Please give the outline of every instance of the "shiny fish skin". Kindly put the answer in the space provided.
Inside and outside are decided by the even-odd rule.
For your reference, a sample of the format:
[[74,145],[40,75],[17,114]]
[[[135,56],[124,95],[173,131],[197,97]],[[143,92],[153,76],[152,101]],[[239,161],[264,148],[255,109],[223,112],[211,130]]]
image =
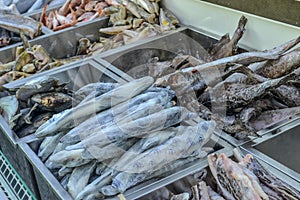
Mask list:
[[114,143],[111,143],[103,147],[99,148],[97,146],[93,146],[89,147],[82,153],[81,158],[84,159],[95,159],[98,161],[102,161],[108,159],[120,157],[123,154],[136,142],[136,139],[132,138],[134,139],[124,140],[118,141]]
[[109,127],[99,132],[94,134],[69,148],[67,148],[68,150],[89,147],[94,145],[100,148],[100,147],[109,143],[115,141],[132,137],[137,137],[142,135],[151,131],[158,131],[176,124],[188,119],[195,118],[196,113],[190,113],[185,109],[181,107],[172,107],[139,119],[133,121],[126,124],[122,124],[118,126]]
[[163,143],[170,138],[174,137],[178,130],[179,129],[171,127],[169,128],[155,132],[146,136],[142,138],[137,142],[127,151],[119,158],[117,162],[113,167],[115,169],[119,171],[122,171],[123,166],[133,157],[137,156],[141,153],[151,148],[159,145]]
[[143,77],[145,78],[138,79],[125,84],[114,89],[109,92],[104,94],[97,98],[93,101],[86,102],[86,103],[72,109],[66,110],[61,113],[55,115],[39,128],[34,134],[38,137],[43,137],[49,135],[54,135],[58,131],[69,127],[73,124],[76,119],[85,117],[93,113],[98,112],[123,102],[139,94],[145,90],[153,84],[153,78],[149,77]]
[[214,131],[216,124],[214,121],[205,121],[199,123],[198,126],[190,127],[184,127],[181,134],[169,139],[168,141],[141,154],[130,161],[124,166],[121,171],[125,171],[130,173],[137,173],[150,172],[156,170],[165,165],[179,158],[188,151],[190,151],[196,147],[199,148],[199,144],[204,144]]
[[67,190],[71,195],[74,198],[85,188],[88,183],[89,179],[95,168],[96,164],[95,162],[91,162],[91,163],[78,167],[74,168],[74,169],[69,179],[67,186]]
[[109,83],[98,82],[94,83],[91,83],[86,85],[82,87],[74,93],[73,98],[79,101],[83,100],[83,99],[91,93],[95,91],[96,91],[98,96],[99,96],[112,90],[113,89],[114,89],[120,84],[114,83]]

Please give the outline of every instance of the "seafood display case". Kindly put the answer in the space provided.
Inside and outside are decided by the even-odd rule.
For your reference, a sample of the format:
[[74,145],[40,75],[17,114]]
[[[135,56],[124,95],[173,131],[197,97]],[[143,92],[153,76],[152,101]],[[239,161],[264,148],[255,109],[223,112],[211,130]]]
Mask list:
[[[21,144],[27,145],[28,142],[34,148],[40,143],[36,142],[30,142],[37,140],[33,135],[29,135],[22,138],[19,138],[17,134],[11,130],[9,125],[2,116],[0,116],[1,128],[1,137],[0,144],[2,152],[6,155],[7,159],[9,160],[30,189],[37,198],[50,199],[45,197],[54,197],[55,190],[48,190],[49,185],[43,178],[41,181],[41,175],[39,171],[41,165],[36,166],[31,163],[33,161],[27,156],[31,154],[26,151],[24,152]],[[104,82],[114,82],[125,83],[126,81],[120,76],[106,68],[92,61],[85,60],[80,62],[68,64],[64,68],[48,71],[34,75],[28,78],[9,83],[4,86],[11,89],[23,85],[29,81],[44,76],[58,78],[62,83],[67,82],[69,89],[75,90],[89,83],[101,81]],[[47,193],[43,192],[45,191],[50,191]]]

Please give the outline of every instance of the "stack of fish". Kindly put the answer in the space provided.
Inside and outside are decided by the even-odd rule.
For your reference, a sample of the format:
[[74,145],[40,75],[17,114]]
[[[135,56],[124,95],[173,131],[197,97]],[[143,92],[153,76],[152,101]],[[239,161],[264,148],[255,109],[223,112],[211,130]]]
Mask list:
[[177,63],[178,57],[171,62],[159,63],[151,63],[153,70],[148,70],[152,73],[151,75],[157,78],[155,85],[160,86],[170,86],[176,93],[177,97],[183,106],[194,112],[200,112],[203,118],[216,120],[221,129],[233,135],[239,139],[243,139],[249,136],[256,136],[256,131],[270,127],[278,122],[299,114],[300,108],[299,96],[300,48],[289,51],[300,42],[300,37],[292,40],[273,49],[267,51],[247,52],[233,55],[237,43],[245,29],[246,18],[242,17],[239,23],[239,26],[231,39],[225,36],[216,44],[212,48],[202,60],[192,59],[188,55],[185,60],[179,57],[182,62]]
[[23,137],[31,134],[35,132],[38,128],[40,126],[53,116],[52,115],[68,108],[72,106],[72,95],[70,91],[66,88],[66,84],[58,84],[58,80],[53,78],[47,77],[42,77],[31,81],[22,86],[8,96],[0,98],[1,113],[4,118],[10,126],[10,128],[16,132],[19,137]]
[[[55,115],[36,130],[35,136],[44,139],[39,148],[38,155],[49,169],[53,172],[74,199],[100,199],[107,196],[112,196],[125,191],[129,188],[144,181],[161,175],[196,159],[204,157],[208,154],[201,148],[210,138],[215,129],[216,123],[212,121],[206,121],[199,118],[197,114],[189,111],[182,107],[176,105],[174,101],[174,92],[168,88],[150,87],[153,83],[153,78],[145,77],[122,85],[104,83],[86,86],[74,93],[74,98],[81,101],[76,106]],[[90,88],[96,88],[100,93],[91,92]]]
[[175,16],[170,12],[159,7],[158,0],[150,2],[149,0],[139,0],[133,1],[127,0],[119,1],[106,1],[110,6],[104,9],[104,14],[109,17],[109,27],[99,29],[100,32],[108,35],[110,37],[101,37],[99,42],[95,42],[93,43],[86,38],[82,38],[79,42],[81,45],[86,47],[80,51],[79,54],[95,54],[138,41],[146,38],[155,36],[175,29],[179,22]]
[[[252,155],[248,154],[242,159],[240,159],[238,163],[230,159],[224,154],[217,155],[215,154],[208,155],[208,161],[211,173],[216,182],[213,182],[206,177],[202,177],[202,181],[191,187],[191,196],[189,192],[175,195],[170,200],[199,200],[204,199],[211,200],[209,199],[228,200],[251,200],[255,199],[260,200],[285,200],[283,199],[295,200],[300,198],[300,192],[284,182],[272,174],[261,165]],[[217,193],[214,188],[219,188]],[[207,172],[203,173],[207,175]]]
[[51,11],[47,14],[46,12],[47,6],[44,7],[44,10],[41,16],[40,15],[40,20],[45,26],[54,31],[62,30],[63,29],[74,25],[80,22],[92,20],[98,17],[102,17],[104,16],[104,12],[102,11],[109,5],[104,1],[95,1],[89,0],[85,1],[79,0],[68,0],[57,10],[53,10]]
[[38,73],[61,66],[68,63],[84,58],[84,56],[75,56],[68,58],[60,59],[56,59],[50,56],[47,52],[42,45],[36,45],[30,46],[26,38],[21,34],[23,40],[24,46],[17,47],[15,55],[16,60],[9,62],[4,64],[0,63],[0,86],[15,80],[28,77],[36,73]]

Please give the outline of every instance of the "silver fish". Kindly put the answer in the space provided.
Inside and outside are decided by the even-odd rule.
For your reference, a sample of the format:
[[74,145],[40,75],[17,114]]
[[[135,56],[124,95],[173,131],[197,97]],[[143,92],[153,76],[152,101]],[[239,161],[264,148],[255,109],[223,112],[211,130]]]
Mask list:
[[169,91],[153,92],[150,91],[143,94],[137,96],[127,102],[122,103],[111,108],[105,111],[101,112],[95,116],[87,120],[78,126],[69,131],[60,141],[69,144],[73,144],[89,136],[89,135],[106,127],[115,125],[121,121],[135,120],[139,117],[143,116],[143,113],[150,114],[165,107],[168,101],[169,101],[173,98],[173,94],[169,94]]
[[50,136],[46,137],[41,144],[38,151],[38,156],[42,159],[40,160],[45,161],[53,152],[55,148],[59,142],[60,138],[64,135],[64,132],[60,133],[56,134],[58,135]]
[[67,186],[67,190],[71,195],[74,198],[85,188],[88,183],[89,179],[95,168],[96,164],[95,162],[91,162],[91,163],[81,166],[75,168],[72,173],[69,179]]
[[64,177],[69,174],[71,174],[74,169],[75,168],[67,167],[64,166],[60,168],[58,172],[58,176],[60,177]]
[[41,126],[38,129],[34,134],[38,137],[43,137],[49,135],[54,135],[57,131],[71,127],[76,119],[81,118],[88,116],[93,113],[99,112],[103,110],[123,102],[139,94],[153,84],[153,77],[143,77],[145,78],[138,79],[125,84],[114,89],[107,93],[96,98],[92,101],[86,102],[86,103],[71,109],[66,110],[61,113],[55,115],[49,120]]
[[132,137],[137,137],[145,134],[151,132],[158,131],[176,124],[188,119],[194,118],[196,117],[195,113],[189,113],[186,109],[181,107],[176,106],[174,107],[168,108],[161,111],[139,119],[130,122],[125,124],[121,124],[118,126],[108,127],[100,131],[93,134],[89,137],[74,145],[68,147],[65,149],[69,150],[81,148],[85,148],[93,146],[100,147],[117,140],[126,139]]
[[216,124],[214,121],[203,121],[198,124],[198,126],[194,126],[182,127],[182,133],[170,139],[164,143],[158,146],[148,150],[142,153],[131,160],[127,164],[123,166],[121,171],[124,171],[130,173],[137,173],[150,172],[154,171],[167,164],[182,157],[186,152],[195,150],[194,147],[199,148],[199,144],[203,145],[206,143],[214,131]]
[[81,158],[81,155],[84,150],[85,149],[79,149],[70,151],[63,150],[61,151],[51,155],[48,160],[57,164],[60,165],[68,167],[75,167],[83,165],[88,163],[92,160],[85,160]]
[[106,185],[110,183],[112,179],[111,175],[113,170],[111,169],[109,169],[91,183],[86,186],[77,196],[75,199],[78,200],[83,200],[87,198],[87,197],[91,195],[96,196],[102,195],[100,194],[99,193],[99,189]]

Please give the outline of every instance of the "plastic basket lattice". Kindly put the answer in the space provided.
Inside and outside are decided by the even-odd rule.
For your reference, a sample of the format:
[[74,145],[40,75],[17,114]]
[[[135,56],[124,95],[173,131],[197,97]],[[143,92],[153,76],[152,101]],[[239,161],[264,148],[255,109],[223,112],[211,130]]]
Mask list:
[[2,152],[0,151],[0,197],[2,196],[1,195],[5,195],[6,199],[11,200],[37,200],[24,182],[10,163]]

